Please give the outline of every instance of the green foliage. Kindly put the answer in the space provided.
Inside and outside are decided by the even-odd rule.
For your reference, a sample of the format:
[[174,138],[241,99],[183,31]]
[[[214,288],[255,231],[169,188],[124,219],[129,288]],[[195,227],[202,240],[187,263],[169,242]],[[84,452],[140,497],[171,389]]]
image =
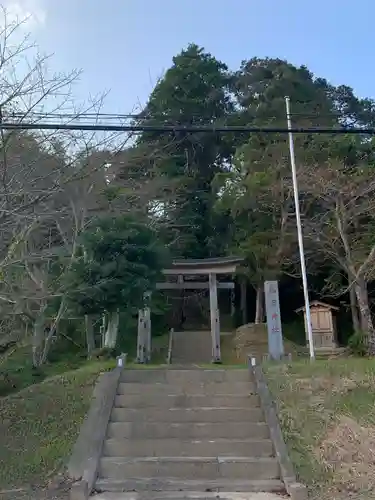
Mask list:
[[172,305],[168,301],[167,294],[158,291],[153,293],[151,301],[151,316],[152,332],[152,336],[155,337],[166,334],[169,330],[168,317],[168,312],[172,309]]
[[130,216],[121,216],[101,219],[91,224],[82,235],[81,242],[84,252],[74,263],[69,278],[69,295],[72,303],[76,304],[81,314],[95,314],[125,309],[130,312],[136,311],[143,306],[145,292],[153,290],[156,282],[166,262],[166,253],[154,230]]
[[[200,258],[218,254],[222,248],[222,238],[215,230],[212,223],[213,207],[216,195],[212,188],[212,181],[216,173],[223,169],[223,161],[228,159],[233,150],[233,145],[228,145],[227,138],[219,134],[199,133],[164,134],[147,132],[141,135],[137,148],[148,149],[148,155],[154,158],[154,174],[163,179],[163,188],[158,195],[159,200],[163,202],[165,216],[163,221],[167,228],[166,234],[174,254],[180,257]],[[144,113],[148,116],[144,121],[145,126],[165,123],[201,126],[224,122],[234,109],[229,93],[231,78],[225,65],[196,45],[191,44],[173,59],[173,64],[153,90]],[[155,151],[159,152],[155,159]]]
[[20,391],[28,386],[42,382],[47,377],[63,373],[67,371],[76,369],[80,367],[86,362],[85,358],[76,353],[65,352],[61,352],[59,357],[48,361],[50,362],[41,368],[37,369],[32,366],[32,360],[30,354],[31,350],[31,346],[27,346],[18,348],[5,359],[0,359],[0,398],[9,394]]
[[[288,143],[286,134],[252,134],[245,142],[237,141],[235,155],[229,172],[217,174],[215,180],[221,191],[221,196],[216,201],[216,210],[225,218],[229,218],[230,234],[226,251],[239,253],[244,257],[249,279],[256,284],[268,278],[278,278],[284,271],[295,274],[299,272],[293,195]],[[375,115],[371,111],[370,101],[357,99],[352,90],[346,86],[334,87],[323,79],[317,78],[304,66],[296,67],[286,61],[268,58],[262,59],[254,58],[244,62],[233,78],[234,92],[240,106],[237,112],[237,123],[256,125],[285,126],[285,95],[291,98],[294,125],[302,127],[335,126],[346,124],[364,125],[370,123]],[[358,185],[358,175],[363,182],[365,170],[357,168],[360,162],[373,163],[373,147],[370,141],[365,141],[359,136],[337,136],[297,134],[295,138],[295,147],[298,157],[298,163],[304,165],[303,169],[312,173],[305,185],[300,179],[300,193],[305,223],[306,252],[314,256],[309,263],[309,272],[318,272],[322,261],[327,258],[322,249],[318,251],[309,230],[320,213],[333,228],[337,223],[329,219],[330,215],[320,197],[321,189],[311,192],[315,186],[313,177],[319,176],[334,163],[334,169],[343,169],[344,183],[347,187]],[[357,244],[362,262],[364,247],[370,248],[373,243],[371,221],[367,218],[365,232],[355,240],[361,239],[361,244]],[[332,202],[336,204],[336,198],[332,195]],[[336,191],[342,192],[343,184]],[[321,170],[315,175],[318,165]],[[339,248],[338,259],[342,255]],[[364,242],[367,236],[370,241]]]
[[306,339],[305,326],[303,318],[299,317],[294,320],[287,323],[283,324],[283,334],[284,338],[292,342],[297,345],[306,347]]
[[367,343],[368,338],[367,334],[362,331],[357,331],[359,332],[356,332],[349,338],[348,345],[354,355],[359,356],[366,356],[368,349],[368,341]]

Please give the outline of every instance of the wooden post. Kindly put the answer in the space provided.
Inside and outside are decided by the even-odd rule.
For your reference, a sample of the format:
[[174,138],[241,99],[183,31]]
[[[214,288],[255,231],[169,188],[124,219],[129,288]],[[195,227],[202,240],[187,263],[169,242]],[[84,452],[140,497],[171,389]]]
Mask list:
[[138,324],[137,347],[137,362],[140,363],[150,362],[151,358],[151,351],[152,347],[151,342],[151,311],[149,306],[148,308],[149,301],[151,297],[151,293],[147,292],[144,297],[146,307],[140,310],[138,316]]
[[216,274],[210,274],[209,277],[210,304],[211,333],[212,339],[212,345],[213,363],[220,363],[221,359],[220,338],[220,331],[219,312],[218,308],[217,287],[217,283]]
[[241,279],[241,302],[242,322],[243,324],[247,324],[247,282],[245,277],[243,276]]
[[[236,303],[235,299],[236,299],[235,289],[234,286],[231,290],[230,288],[230,310],[232,326],[233,327],[235,328],[237,326],[236,323]],[[233,279],[234,281],[234,276]]]
[[151,341],[151,311],[149,307],[146,307],[144,311],[144,319],[145,337],[145,341],[146,361],[148,364],[151,360],[151,348],[152,350]]
[[145,326],[145,313],[144,309],[140,309],[138,315],[138,323],[137,346],[137,362],[140,363],[144,363],[145,361]]

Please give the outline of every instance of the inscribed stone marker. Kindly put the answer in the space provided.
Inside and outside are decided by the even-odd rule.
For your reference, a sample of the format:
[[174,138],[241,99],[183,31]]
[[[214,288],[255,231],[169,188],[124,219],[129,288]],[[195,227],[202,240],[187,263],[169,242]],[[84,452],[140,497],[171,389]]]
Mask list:
[[268,337],[268,347],[270,358],[276,360],[280,360],[284,355],[284,350],[282,334],[282,326],[281,322],[279,298],[278,285],[278,281],[266,281],[264,286],[267,323]]

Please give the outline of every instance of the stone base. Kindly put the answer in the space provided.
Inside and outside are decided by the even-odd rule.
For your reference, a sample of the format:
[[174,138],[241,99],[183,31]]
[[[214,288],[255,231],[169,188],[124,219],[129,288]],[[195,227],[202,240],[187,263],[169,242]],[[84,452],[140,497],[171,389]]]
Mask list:
[[[348,351],[346,347],[340,347],[334,346],[332,347],[326,347],[314,348],[315,356],[319,358],[325,358],[339,356],[344,354]],[[309,349],[308,345],[306,349]]]

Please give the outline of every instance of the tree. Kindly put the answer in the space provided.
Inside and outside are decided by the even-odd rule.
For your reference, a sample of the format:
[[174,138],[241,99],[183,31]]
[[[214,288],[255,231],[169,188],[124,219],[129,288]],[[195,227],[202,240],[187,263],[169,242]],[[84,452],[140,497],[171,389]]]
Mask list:
[[[163,151],[163,156],[154,162],[155,175],[162,180],[163,186],[155,200],[163,214],[164,221],[168,228],[169,240],[172,244],[174,255],[182,257],[207,257],[220,251],[220,242],[212,225],[212,208],[216,196],[212,189],[211,183],[216,173],[224,168],[224,162],[232,153],[220,135],[203,133],[193,134],[163,134],[146,132],[142,134],[137,147],[148,147],[149,151]],[[156,86],[143,113],[145,125],[165,124],[196,125],[210,125],[214,123],[224,123],[228,114],[232,112],[233,106],[228,92],[230,79],[226,65],[219,61],[196,45],[191,44],[173,59],[173,65]]]
[[332,161],[321,165],[316,165],[309,168],[304,168],[300,175],[302,189],[306,197],[304,223],[306,232],[316,248],[348,276],[349,284],[349,289],[353,288],[359,307],[361,329],[368,337],[368,348],[371,355],[375,355],[375,332],[369,304],[368,289],[368,282],[374,277],[375,265],[375,240],[374,236],[375,224],[374,212],[375,208],[375,180],[373,167],[366,164],[349,167],[337,162]]
[[[265,280],[278,278],[286,268],[295,247],[295,220],[293,214],[293,193],[291,185],[287,180],[290,176],[290,169],[279,155],[280,148],[276,148],[277,155],[267,154],[268,150],[253,149],[253,142],[238,148],[237,153],[230,172],[217,177],[216,181],[221,184],[221,194],[215,207],[221,212],[230,216],[231,237],[228,250],[244,257],[245,273],[249,281],[256,290],[257,294],[255,323],[263,322],[263,285]],[[268,160],[262,159],[264,154]]]
[[[249,137],[241,137],[236,140],[236,150],[233,161],[227,172],[218,174],[216,178],[222,192],[216,205],[222,213],[231,213],[231,240],[229,246],[245,258],[245,268],[248,279],[257,291],[256,322],[263,321],[263,280],[279,278],[290,266],[294,259],[296,247],[295,215],[288,144],[285,134],[266,135],[262,134],[253,134]],[[304,67],[299,68],[279,59],[262,59],[255,58],[243,62],[239,71],[235,73],[233,80],[233,92],[238,103],[236,116],[232,116],[232,121],[240,124],[286,126],[285,96],[289,95],[293,102],[297,102],[297,113],[303,111],[305,116],[304,125],[311,125],[311,118],[307,114],[322,112],[329,117],[328,122],[333,123],[335,118],[331,116],[333,103],[328,91],[330,87],[325,82],[318,80]],[[298,136],[296,145],[303,148],[303,161],[308,159],[312,153],[318,158],[324,147],[320,139],[302,136]]]
[[[296,234],[288,142],[285,135],[277,134],[271,135],[253,134],[245,141],[238,141],[234,164],[224,185],[223,196],[218,204],[230,209],[233,219],[232,244],[239,248],[246,261],[248,277],[257,289],[258,300],[262,297],[261,286],[266,276],[279,276],[286,271],[298,274],[298,254],[296,246]],[[304,66],[296,67],[283,60],[254,58],[243,62],[240,69],[234,76],[234,91],[239,107],[236,122],[241,124],[286,126],[285,95],[291,96],[294,125],[302,127],[348,125],[352,124],[361,125],[372,123],[373,117],[372,100],[359,100],[350,88],[345,86],[334,87],[322,78],[317,78]],[[330,158],[341,158],[346,166],[370,161],[373,154],[372,145],[360,138],[340,138],[321,135],[297,134],[295,138],[297,161],[302,170],[325,164]],[[310,273],[318,270],[325,258],[323,254],[317,254],[315,245],[307,245],[307,254],[314,257],[308,261]],[[261,303],[257,300],[257,321],[262,315]],[[307,195],[300,186],[300,195],[303,203]],[[315,214],[318,207],[308,206]]]
[[106,217],[91,223],[81,235],[81,255],[77,258],[72,266],[72,271],[67,282],[71,303],[76,305],[80,314],[86,315],[95,314],[108,314],[108,325],[105,337],[105,347],[112,348],[116,346],[119,316],[119,310],[124,311],[130,316],[144,307],[145,294],[153,290],[166,261],[166,254],[162,244],[156,236],[155,231],[145,223],[129,215],[119,217]]
[[[52,337],[57,333],[59,322],[67,312],[62,282],[75,254],[77,237],[92,214],[107,208],[99,191],[104,191],[106,186],[104,162],[89,161],[99,149],[106,147],[108,160],[123,143],[119,141],[118,135],[110,134],[98,137],[82,132],[56,131],[46,132],[6,131],[0,130],[0,271],[1,275],[0,290],[3,317],[17,318],[17,322],[24,321],[24,332],[32,331],[33,363],[38,366],[46,361]],[[0,67],[2,74],[0,85],[0,119],[20,123],[27,121],[39,120],[44,113],[62,111],[79,117],[81,112],[96,110],[102,101],[94,102],[78,111],[72,103],[71,85],[79,75],[79,70],[64,74],[51,74],[47,68],[48,57],[39,55],[37,48],[23,32],[22,23],[8,22],[4,11],[5,22],[0,31],[1,60]]]

